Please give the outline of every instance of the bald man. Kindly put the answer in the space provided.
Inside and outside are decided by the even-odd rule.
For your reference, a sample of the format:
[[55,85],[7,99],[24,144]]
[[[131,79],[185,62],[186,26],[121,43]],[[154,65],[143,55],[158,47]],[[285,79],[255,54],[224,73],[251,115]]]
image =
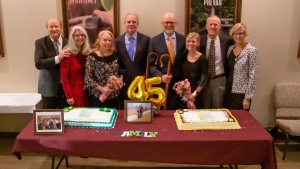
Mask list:
[[56,18],[49,18],[46,23],[46,28],[48,35],[35,41],[35,46],[34,59],[36,68],[39,70],[38,91],[42,96],[43,109],[60,109],[68,106],[65,99],[64,94],[60,80],[60,67],[59,62],[65,57],[70,57],[70,52],[63,48],[67,43],[67,39],[62,37],[61,34],[62,24],[60,20]]
[[[163,67],[159,67],[161,66],[159,64],[155,65],[155,58],[151,58],[150,61],[150,73],[152,77],[158,76],[162,78],[162,80],[163,84],[169,84],[169,92],[167,98],[167,109],[174,109],[175,107],[175,100],[176,94],[174,90],[172,89],[174,82],[172,82],[172,76],[174,68],[174,67],[179,59],[177,58],[181,57],[185,50],[185,36],[176,32],[175,30],[177,25],[177,21],[176,16],[172,13],[168,13],[164,14],[161,24],[162,27],[164,31],[151,39],[149,47],[148,52],[153,52],[157,53],[159,57],[164,54],[170,54],[168,50],[168,38],[171,37],[174,48],[173,55],[174,53],[174,60],[172,65],[171,66],[171,73],[169,76],[167,73],[168,60],[167,59],[163,59]],[[162,84],[163,89],[165,89],[163,85]]]

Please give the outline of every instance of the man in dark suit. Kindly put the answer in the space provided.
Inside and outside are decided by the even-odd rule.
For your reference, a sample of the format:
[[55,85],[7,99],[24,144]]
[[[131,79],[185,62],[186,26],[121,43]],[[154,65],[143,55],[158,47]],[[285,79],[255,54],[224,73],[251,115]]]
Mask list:
[[60,61],[65,57],[70,57],[70,53],[67,49],[61,50],[67,43],[67,39],[63,38],[61,35],[62,24],[60,20],[56,18],[49,18],[46,23],[46,28],[49,35],[46,36],[35,41],[35,48],[34,59],[36,67],[39,71],[38,91],[42,96],[43,109],[53,109],[62,108],[68,105],[64,97],[64,93],[60,81]]
[[[147,52],[153,52],[157,53],[159,57],[164,54],[168,54],[170,55],[174,54],[174,58],[171,67],[170,71],[170,75],[167,74],[168,64],[168,59],[164,58],[163,61],[163,66],[162,68],[160,64],[155,65],[155,59],[157,58],[152,57],[150,60],[150,66],[149,70],[152,77],[158,76],[162,78],[162,82],[165,84],[169,84],[168,94],[167,99],[167,108],[169,109],[173,109],[173,105],[175,104],[175,100],[174,94],[176,95],[175,91],[172,89],[174,82],[171,81],[173,72],[174,66],[184,52],[186,48],[185,45],[185,36],[176,32],[175,29],[177,25],[177,20],[174,14],[172,13],[166,13],[163,17],[161,24],[164,30],[163,32],[157,35],[150,40],[149,51]],[[168,48],[168,44],[169,38],[171,38],[173,43],[174,51],[169,53]],[[162,86],[164,90],[165,89],[163,84]]]
[[[150,38],[146,35],[142,34],[137,31],[139,24],[139,18],[137,14],[133,13],[127,13],[124,20],[124,25],[126,32],[122,35],[115,39],[115,43],[117,51],[120,74],[123,75],[123,81],[125,82],[125,86],[121,90],[121,99],[120,108],[124,110],[124,100],[129,100],[127,93],[128,88],[136,76],[144,76],[146,72],[147,57],[148,53],[148,49]],[[129,55],[130,37],[132,37],[133,45],[133,51],[132,56]]]
[[226,73],[224,69],[227,53],[229,46],[235,44],[231,37],[227,36],[223,34],[220,34],[221,24],[220,17],[213,15],[208,18],[206,22],[206,28],[208,35],[202,35],[200,41],[200,52],[206,55],[210,62],[209,56],[210,58],[210,51],[211,41],[214,40],[214,64],[214,71],[215,69],[214,75],[209,77],[209,80],[206,85],[204,89],[205,100],[204,103],[204,108],[208,109],[213,108],[223,108],[224,99],[225,85],[226,81],[225,74]]

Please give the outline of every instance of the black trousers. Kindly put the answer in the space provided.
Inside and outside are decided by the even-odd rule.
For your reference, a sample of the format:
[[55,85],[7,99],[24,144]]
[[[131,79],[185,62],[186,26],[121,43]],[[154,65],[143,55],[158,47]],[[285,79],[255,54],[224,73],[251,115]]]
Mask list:
[[62,87],[62,83],[61,85],[60,83],[57,95],[52,97],[48,97],[42,96],[43,109],[63,109],[64,107],[68,107],[68,105],[66,101],[66,98]]

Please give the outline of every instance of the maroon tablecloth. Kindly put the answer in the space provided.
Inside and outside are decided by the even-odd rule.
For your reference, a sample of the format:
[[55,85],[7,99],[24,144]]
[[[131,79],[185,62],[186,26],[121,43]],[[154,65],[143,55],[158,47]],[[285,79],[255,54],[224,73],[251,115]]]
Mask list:
[[[21,152],[31,152],[47,154],[52,154],[72,156],[105,158],[107,159],[130,160],[156,162],[179,163],[209,165],[231,164],[234,165],[261,165],[267,169],[277,169],[276,157],[274,147],[274,140],[265,129],[251,114],[245,111],[238,111],[232,110],[231,112],[239,122],[241,129],[231,130],[212,130],[178,131],[175,120],[173,115],[174,111],[162,111],[159,116],[153,119],[153,124],[129,124],[124,121],[124,113],[121,109],[119,113],[116,124],[114,129],[85,129],[65,128],[65,133],[62,135],[34,135],[33,126],[33,120],[20,132],[15,141],[13,148],[13,153],[21,160]],[[155,138],[123,137],[115,137],[117,131],[130,131],[158,132]]]

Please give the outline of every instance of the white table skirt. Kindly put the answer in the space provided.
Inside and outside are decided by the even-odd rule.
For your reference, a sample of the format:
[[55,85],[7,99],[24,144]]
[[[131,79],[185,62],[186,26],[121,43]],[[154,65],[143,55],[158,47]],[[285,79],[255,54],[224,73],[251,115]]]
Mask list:
[[34,108],[35,109],[42,108],[41,99],[41,95],[38,93],[0,93],[0,114],[19,113],[33,113]]

